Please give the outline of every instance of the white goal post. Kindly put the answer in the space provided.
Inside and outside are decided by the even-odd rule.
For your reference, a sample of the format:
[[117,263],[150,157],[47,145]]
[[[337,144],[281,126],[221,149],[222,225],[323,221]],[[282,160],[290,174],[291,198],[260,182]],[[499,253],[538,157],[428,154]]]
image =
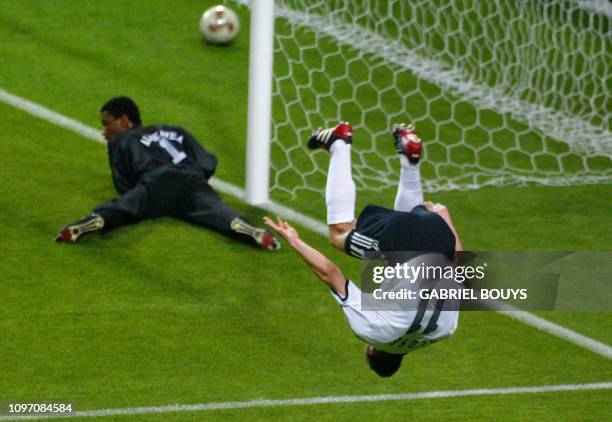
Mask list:
[[425,191],[481,188],[487,186],[538,184],[553,186],[612,182],[612,5],[604,0],[553,0],[545,2],[524,0],[375,0],[227,0],[251,8],[251,22],[246,196],[249,203],[258,204],[268,201],[270,193],[296,198],[302,191],[323,192],[327,165],[320,152],[307,152],[303,142],[317,126],[332,126],[343,119],[352,122],[354,131],[354,177],[359,189],[381,191],[397,183],[397,164],[390,143],[388,129],[394,122],[414,122],[426,146],[422,167]]
[[269,197],[270,141],[271,119],[272,79],[274,21],[274,0],[252,0],[251,5],[251,18],[249,68],[248,118],[247,139],[246,201],[250,204],[260,204],[268,201]]

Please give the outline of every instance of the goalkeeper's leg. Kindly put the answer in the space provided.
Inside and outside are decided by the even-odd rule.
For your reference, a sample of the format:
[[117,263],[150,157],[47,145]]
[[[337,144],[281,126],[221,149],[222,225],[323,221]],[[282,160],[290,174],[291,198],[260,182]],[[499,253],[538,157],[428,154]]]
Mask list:
[[175,216],[194,224],[211,229],[231,238],[266,250],[273,251],[280,248],[280,244],[272,234],[263,228],[254,225],[235,210],[223,202],[221,198],[204,179],[191,195],[191,203],[183,210]]
[[63,243],[75,243],[84,235],[99,231],[109,231],[120,226],[137,222],[148,217],[153,217],[150,195],[146,187],[142,184],[129,191],[96,207],[93,211],[81,219],[67,225],[61,229],[59,233],[55,236],[54,240]]
[[354,213],[356,196],[356,187],[352,178],[351,155],[352,129],[348,123],[341,123],[334,128],[317,130],[310,138],[308,144],[309,148],[320,148],[328,150],[331,154],[326,187],[327,222],[329,229],[330,241],[334,247],[343,252],[347,235],[355,227],[355,217]]
[[395,210],[408,212],[418,205],[423,205],[423,194],[420,175],[419,162],[422,150],[422,144],[413,127],[402,124],[400,125],[395,125],[393,129],[393,136],[397,152],[401,163],[400,178],[394,205]]

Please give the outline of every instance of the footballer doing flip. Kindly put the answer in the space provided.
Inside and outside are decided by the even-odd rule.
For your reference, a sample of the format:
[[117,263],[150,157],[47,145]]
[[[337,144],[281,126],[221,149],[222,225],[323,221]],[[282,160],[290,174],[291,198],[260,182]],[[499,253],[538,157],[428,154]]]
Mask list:
[[[352,128],[348,123],[341,123],[333,128],[317,130],[309,139],[308,145],[311,149],[322,148],[331,153],[326,190],[327,220],[331,244],[340,251],[358,258],[367,259],[370,253],[383,253],[387,251],[420,251],[437,254],[450,259],[463,248],[447,208],[439,204],[424,203],[419,166],[422,149],[422,143],[412,126],[395,125],[392,134],[401,164],[400,180],[393,210],[373,204],[366,206],[357,219],[354,218],[356,190],[352,177],[351,160]],[[287,241],[291,248],[297,252],[313,271],[331,290],[334,298],[339,303],[352,330],[357,337],[367,343],[366,358],[370,368],[383,377],[389,377],[398,370],[405,354],[453,335],[458,325],[458,301],[422,300],[415,310],[365,310],[362,305],[362,292],[353,282],[346,278],[338,267],[321,253],[300,239],[298,232],[287,222],[277,217],[276,221],[266,216],[264,222]]]

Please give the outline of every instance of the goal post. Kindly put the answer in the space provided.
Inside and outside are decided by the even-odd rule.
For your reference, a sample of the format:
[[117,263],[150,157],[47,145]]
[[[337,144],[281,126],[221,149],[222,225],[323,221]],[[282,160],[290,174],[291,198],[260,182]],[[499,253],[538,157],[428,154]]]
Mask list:
[[248,121],[247,136],[246,202],[255,205],[267,202],[269,198],[270,148],[272,89],[272,80],[274,21],[274,0],[250,0],[251,19],[249,65]]
[[360,190],[382,191],[396,184],[399,170],[388,133],[392,123],[414,123],[426,147],[421,167],[425,192],[527,184],[558,186],[612,182],[612,6],[607,1],[553,0],[546,2],[515,0],[360,0],[225,0],[251,7],[251,34],[246,196],[249,204],[263,203],[271,196],[297,198],[304,192],[324,193],[327,164],[322,152],[307,151],[303,142],[317,126],[329,127],[346,120],[353,124],[353,176]]

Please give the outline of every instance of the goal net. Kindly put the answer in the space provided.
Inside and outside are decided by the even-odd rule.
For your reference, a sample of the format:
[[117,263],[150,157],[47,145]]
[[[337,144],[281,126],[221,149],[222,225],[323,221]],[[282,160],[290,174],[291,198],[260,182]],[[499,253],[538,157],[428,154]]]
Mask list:
[[389,129],[393,123],[414,123],[426,146],[422,166],[425,191],[480,188],[489,185],[563,185],[612,182],[611,92],[612,88],[612,8],[606,1],[442,0],[276,0],[274,46],[270,191],[297,196],[300,190],[324,192],[327,161],[321,152],[306,152],[305,141],[314,129],[348,121],[353,125],[353,174],[359,189],[382,190],[397,183],[398,166]]

